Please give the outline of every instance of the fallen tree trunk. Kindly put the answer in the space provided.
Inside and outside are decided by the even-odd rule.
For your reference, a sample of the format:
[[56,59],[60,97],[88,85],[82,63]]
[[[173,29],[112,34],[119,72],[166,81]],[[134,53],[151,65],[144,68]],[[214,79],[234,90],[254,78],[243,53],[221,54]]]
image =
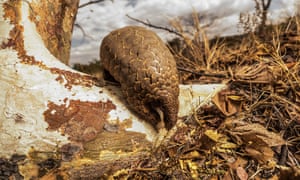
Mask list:
[[[25,155],[31,160],[19,167],[22,175],[28,178],[38,176],[26,170],[30,166],[49,158],[58,157],[66,163],[62,171],[67,173],[66,177],[82,174],[90,175],[89,166],[103,170],[98,172],[97,177],[110,171],[118,170],[125,167],[129,167],[132,162],[148,153],[144,150],[151,148],[160,135],[128,109],[118,88],[101,84],[92,76],[75,71],[63,63],[69,56],[71,32],[77,9],[78,1],[57,1],[53,2],[35,1],[6,1],[0,4],[0,84],[1,88],[0,101],[0,157],[10,158],[13,154]],[[207,103],[212,95],[224,85],[180,85],[180,101],[179,118],[190,114],[202,103]],[[81,163],[68,164],[73,158]],[[86,158],[96,159],[96,162],[86,161]],[[114,166],[114,169],[105,169],[104,166]],[[124,158],[128,161],[114,161]],[[58,14],[56,6],[61,8]],[[59,23],[57,18],[61,18]]]

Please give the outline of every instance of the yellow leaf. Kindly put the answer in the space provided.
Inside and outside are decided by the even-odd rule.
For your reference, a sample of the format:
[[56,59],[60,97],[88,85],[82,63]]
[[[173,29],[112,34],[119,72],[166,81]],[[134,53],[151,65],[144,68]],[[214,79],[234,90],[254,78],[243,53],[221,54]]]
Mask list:
[[242,101],[245,99],[241,96],[235,95],[228,95],[228,97],[227,95],[228,99],[236,101]]
[[219,147],[226,149],[233,149],[238,147],[235,143],[227,142],[225,143],[224,143]]
[[223,135],[222,134],[218,134],[218,132],[213,130],[206,130],[204,134],[208,137],[215,142],[218,142]]

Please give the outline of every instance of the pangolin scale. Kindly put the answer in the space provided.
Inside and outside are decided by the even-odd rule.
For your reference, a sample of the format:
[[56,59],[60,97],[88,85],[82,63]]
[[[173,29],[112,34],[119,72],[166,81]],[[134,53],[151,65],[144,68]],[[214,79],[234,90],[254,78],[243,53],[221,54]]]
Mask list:
[[[145,121],[149,123],[157,129],[162,117],[163,117],[164,126],[168,129],[171,129],[175,124],[177,120],[179,87],[178,76],[175,59],[163,41],[153,32],[142,27],[134,26],[129,26],[120,29],[114,30],[103,39],[100,50],[100,56],[104,69],[108,71],[114,78],[117,81],[121,84],[121,88],[124,96],[131,108],[139,114]],[[163,116],[159,115],[158,111],[163,112]]]

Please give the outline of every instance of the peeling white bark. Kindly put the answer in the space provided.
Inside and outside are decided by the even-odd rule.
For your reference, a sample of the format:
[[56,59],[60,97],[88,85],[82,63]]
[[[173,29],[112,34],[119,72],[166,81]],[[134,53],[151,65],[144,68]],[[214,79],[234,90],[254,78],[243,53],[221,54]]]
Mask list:
[[[4,3],[0,3],[0,83],[1,90],[0,97],[0,157],[8,157],[15,153],[22,154],[26,154],[32,147],[36,150],[41,151],[53,151],[65,144],[72,143],[74,140],[81,143],[92,139],[103,130],[103,124],[98,125],[96,121],[108,121],[104,123],[115,125],[132,121],[124,127],[124,130],[138,132],[145,134],[145,138],[149,141],[153,141],[157,135],[150,125],[146,124],[131,112],[127,107],[118,88],[109,86],[100,87],[96,86],[91,77],[85,74],[75,71],[58,60],[48,51],[36,29],[35,24],[28,19],[30,10],[29,5],[32,1],[20,1],[20,9],[21,15],[20,19],[16,24],[12,24],[10,18],[5,16]],[[180,85],[180,108],[179,116],[181,117],[192,113],[197,107],[203,103],[208,103],[211,96],[225,85],[218,84],[216,85]],[[103,112],[105,119],[96,119],[91,122],[88,118],[81,122],[75,114],[82,108],[86,108],[86,103],[92,108],[98,105],[103,109],[96,112]],[[15,30],[17,25],[23,26],[23,31],[16,29],[23,35],[24,47],[11,46],[8,42],[13,42],[19,40],[14,38],[11,31]],[[51,114],[55,117],[52,123],[58,126],[57,128],[50,127],[48,119]],[[99,116],[91,113],[95,111],[83,111],[86,116],[95,118]],[[59,108],[65,109],[62,114],[58,114]],[[66,121],[65,124],[60,124],[60,117]],[[86,128],[76,130],[77,126]],[[30,61],[25,61],[24,58],[30,58]],[[51,109],[51,102],[54,107],[60,107]],[[96,124],[96,129],[92,126]],[[74,108],[80,108],[75,111]],[[50,113],[46,115],[47,110]],[[82,135],[83,139],[79,139]],[[66,115],[70,112],[71,115]]]

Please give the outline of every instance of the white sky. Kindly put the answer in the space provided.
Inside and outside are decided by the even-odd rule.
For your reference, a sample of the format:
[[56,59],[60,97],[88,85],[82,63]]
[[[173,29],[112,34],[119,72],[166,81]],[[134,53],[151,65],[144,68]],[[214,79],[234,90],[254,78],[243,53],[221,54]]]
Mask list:
[[[113,30],[128,25],[142,25],[126,17],[127,14],[135,18],[145,21],[147,20],[156,25],[170,28],[169,21],[173,19],[180,19],[185,26],[191,25],[191,13],[195,11],[199,13],[201,23],[205,24],[212,23],[207,30],[209,37],[231,35],[241,33],[242,29],[238,27],[240,13],[250,13],[254,11],[255,7],[254,0],[112,0],[114,1],[107,0],[100,3],[90,5],[79,9],[76,22],[85,31],[85,36],[80,28],[74,26],[71,54],[71,64],[76,63],[81,63],[85,64],[95,59],[99,59],[99,49],[102,38]],[[270,9],[269,18],[272,22],[282,21],[296,12],[296,2],[299,6],[299,0],[272,0]],[[169,34],[163,31],[154,30],[165,40],[172,38]],[[81,0],[80,4],[88,2],[91,0]]]

